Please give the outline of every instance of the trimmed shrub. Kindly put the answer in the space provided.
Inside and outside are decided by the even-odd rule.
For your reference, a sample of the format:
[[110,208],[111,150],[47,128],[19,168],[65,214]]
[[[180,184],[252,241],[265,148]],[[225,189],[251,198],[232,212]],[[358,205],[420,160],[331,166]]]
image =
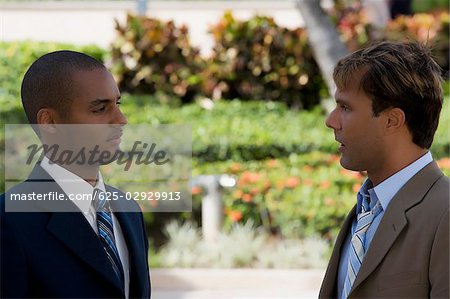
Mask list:
[[271,17],[256,16],[246,21],[240,21],[235,19],[230,12],[227,12],[217,25],[213,26],[211,30],[215,43],[212,55],[208,61],[207,68],[204,75],[203,90],[206,95],[215,99],[222,98],[229,99],[238,98],[242,100],[263,100],[280,101],[292,106],[309,109],[319,103],[321,91],[326,91],[318,66],[315,61],[309,46],[306,32],[302,29],[291,30],[278,26]]
[[[159,94],[162,98],[171,99],[175,96],[180,98],[183,103],[192,101],[195,95],[199,92],[200,80],[199,74],[203,64],[198,49],[191,46],[188,37],[188,30],[186,26],[177,27],[172,21],[165,22],[160,20],[136,16],[128,14],[125,25],[121,25],[116,21],[117,36],[111,47],[112,61],[112,70],[115,75],[121,90],[131,92],[135,94]],[[167,95],[171,97],[163,97]]]

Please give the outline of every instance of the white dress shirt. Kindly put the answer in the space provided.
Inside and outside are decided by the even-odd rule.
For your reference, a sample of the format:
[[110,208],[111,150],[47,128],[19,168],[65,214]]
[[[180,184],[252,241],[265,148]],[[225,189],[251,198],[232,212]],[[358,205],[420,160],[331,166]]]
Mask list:
[[[55,163],[50,163],[49,159],[45,156],[41,162],[41,166],[55,181],[61,188],[69,198],[76,195],[81,196],[85,196],[86,200],[72,200],[72,201],[82,213],[96,234],[98,235],[98,230],[96,222],[96,212],[92,204],[91,196],[95,187],[105,192],[106,192],[104,182],[99,171],[96,185],[94,187],[78,176],[57,164]],[[124,288],[126,298],[129,298],[129,283],[130,279],[129,272],[129,255],[127,247],[120,224],[114,214],[115,213],[111,213],[113,222],[113,227],[116,245],[124,271]]]

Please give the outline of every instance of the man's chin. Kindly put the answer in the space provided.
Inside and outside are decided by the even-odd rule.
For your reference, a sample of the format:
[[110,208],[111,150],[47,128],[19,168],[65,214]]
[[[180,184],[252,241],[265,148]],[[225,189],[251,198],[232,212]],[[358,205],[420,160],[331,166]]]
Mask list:
[[342,155],[340,161],[340,165],[344,168],[351,171],[361,171],[361,167],[357,167],[359,166],[357,165]]
[[111,163],[118,159],[123,153],[121,150],[119,145],[113,145],[108,144],[101,146],[99,149],[97,146],[95,150],[93,150],[89,151],[88,158],[88,163],[91,164],[102,165],[106,165]]

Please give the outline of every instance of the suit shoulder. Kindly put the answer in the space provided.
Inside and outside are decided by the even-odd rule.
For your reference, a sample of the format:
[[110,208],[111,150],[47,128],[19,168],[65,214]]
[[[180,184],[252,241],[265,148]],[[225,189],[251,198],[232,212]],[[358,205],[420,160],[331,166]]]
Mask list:
[[444,175],[439,178],[431,188],[429,192],[432,195],[436,197],[442,199],[446,199],[444,200],[439,200],[443,202],[448,206],[449,205],[450,195],[450,178]]
[[428,205],[432,206],[437,214],[444,214],[449,211],[450,197],[450,180],[447,176],[443,175],[433,184],[426,195],[426,201]]

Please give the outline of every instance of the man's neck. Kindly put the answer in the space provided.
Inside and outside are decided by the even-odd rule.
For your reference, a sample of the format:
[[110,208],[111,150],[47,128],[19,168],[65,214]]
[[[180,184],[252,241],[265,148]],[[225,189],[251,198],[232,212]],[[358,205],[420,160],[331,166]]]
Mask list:
[[96,185],[98,178],[99,166],[97,165],[87,165],[85,164],[79,165],[75,163],[61,165],[61,164],[54,162],[49,158],[47,157],[49,159],[50,163],[52,163],[56,164],[65,169],[78,176],[84,180],[91,185],[94,186]]
[[370,179],[374,186],[376,186],[388,178],[410,165],[416,161],[421,157],[429,151],[427,149],[417,148],[417,150],[405,152],[395,156],[391,154],[390,159],[385,159],[383,163],[376,169],[367,171],[368,177]]

